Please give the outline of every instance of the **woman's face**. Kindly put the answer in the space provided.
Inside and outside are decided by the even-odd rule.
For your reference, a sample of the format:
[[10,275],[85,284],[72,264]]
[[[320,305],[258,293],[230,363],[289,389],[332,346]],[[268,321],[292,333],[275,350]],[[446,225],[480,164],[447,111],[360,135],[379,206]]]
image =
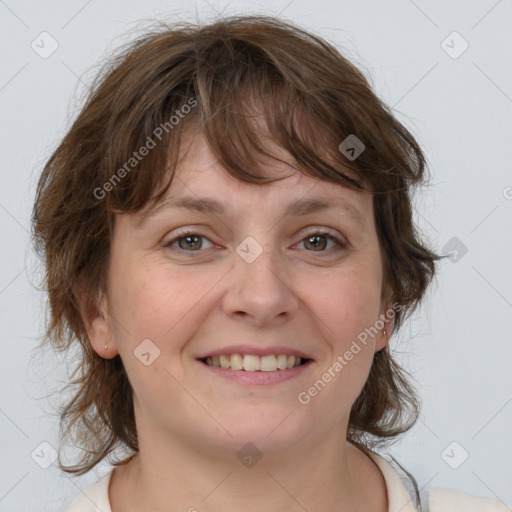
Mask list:
[[[307,176],[279,161],[268,174],[287,176],[284,180],[261,186],[241,182],[227,174],[213,158],[202,136],[195,137],[160,208],[144,218],[141,213],[117,216],[111,247],[106,307],[108,320],[96,318],[90,333],[91,342],[100,356],[111,358],[119,352],[133,389],[139,439],[171,439],[217,453],[236,452],[249,441],[264,453],[316,444],[335,432],[344,439],[350,411],[367,378],[374,353],[388,342],[382,331],[382,264],[370,195]],[[219,211],[190,209],[172,204],[185,198],[195,201],[212,199],[219,203]],[[293,363],[283,356],[301,355],[307,364],[287,369],[274,369],[276,364]],[[377,335],[361,335],[376,325],[381,328]],[[205,360],[209,356],[215,364],[231,365],[227,368],[209,366]],[[320,207],[311,200],[331,203],[329,208]],[[245,365],[247,370],[233,370],[237,365]],[[269,370],[250,371],[258,365]],[[107,351],[103,347],[111,337]],[[295,211],[286,211],[295,204]]]

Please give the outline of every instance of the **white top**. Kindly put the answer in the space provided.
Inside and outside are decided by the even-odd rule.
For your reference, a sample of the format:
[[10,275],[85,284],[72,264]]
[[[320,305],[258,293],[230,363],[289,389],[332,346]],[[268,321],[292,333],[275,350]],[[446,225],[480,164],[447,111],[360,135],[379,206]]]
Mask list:
[[[489,498],[470,495],[457,490],[434,487],[427,494],[420,494],[421,500],[421,510],[417,502],[415,494],[411,487],[411,480],[405,476],[401,476],[398,471],[393,468],[390,462],[378,455],[371,453],[369,455],[382,472],[386,485],[389,504],[388,512],[429,512],[510,512],[510,508],[500,501]],[[82,491],[80,495],[73,503],[68,512],[112,512],[109,500],[108,491],[110,480],[113,470],[111,471]]]

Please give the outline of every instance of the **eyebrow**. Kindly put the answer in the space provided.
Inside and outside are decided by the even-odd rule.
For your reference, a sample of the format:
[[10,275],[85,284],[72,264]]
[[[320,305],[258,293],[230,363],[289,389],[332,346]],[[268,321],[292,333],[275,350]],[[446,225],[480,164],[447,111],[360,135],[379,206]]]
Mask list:
[[[220,202],[213,198],[200,198],[189,196],[182,196],[180,197],[170,198],[160,203],[142,214],[136,224],[136,228],[142,228],[147,221],[163,210],[172,209],[181,209],[191,211],[221,215],[225,213],[225,206]],[[365,225],[365,218],[355,206],[340,196],[337,200],[329,199],[303,198],[289,204],[283,215],[286,216],[303,216],[320,211],[337,208],[345,210],[350,216],[355,221],[363,228]]]

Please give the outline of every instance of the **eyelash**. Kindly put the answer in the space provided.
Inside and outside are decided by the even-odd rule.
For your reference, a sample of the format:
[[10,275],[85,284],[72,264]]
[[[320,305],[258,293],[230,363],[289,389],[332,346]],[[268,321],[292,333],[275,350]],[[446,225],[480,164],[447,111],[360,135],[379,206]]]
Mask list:
[[[169,249],[173,251],[178,251],[188,253],[192,253],[205,252],[202,250],[187,250],[179,248],[172,247],[173,244],[182,238],[192,235],[210,240],[205,236],[197,232],[191,230],[187,230],[177,234],[174,238],[164,244],[164,247]],[[332,249],[330,249],[335,251],[345,249],[347,248],[348,244],[339,238],[333,235],[329,232],[324,230],[315,231],[305,235],[301,242],[308,238],[315,236],[322,236],[336,243],[340,247]],[[320,253],[330,252],[325,250],[323,251],[317,251]],[[191,255],[187,255],[187,257],[194,257],[192,254]],[[318,252],[316,251],[307,251],[310,252]]]

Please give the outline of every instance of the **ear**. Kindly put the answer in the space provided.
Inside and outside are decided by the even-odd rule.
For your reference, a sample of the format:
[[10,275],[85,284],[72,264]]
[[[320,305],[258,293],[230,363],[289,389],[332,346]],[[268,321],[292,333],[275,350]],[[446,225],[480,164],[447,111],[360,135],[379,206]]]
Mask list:
[[386,322],[386,326],[380,331],[379,332],[376,337],[375,352],[377,352],[385,348],[387,345],[389,341],[391,334],[391,330],[392,326],[387,323]]
[[119,354],[117,348],[108,310],[108,304],[106,294],[101,290],[97,291],[96,296],[86,292],[86,287],[80,284],[77,287],[78,300],[82,317],[86,330],[89,341],[92,347],[99,356],[106,359],[111,359]]
[[377,321],[379,326],[384,325],[379,330],[375,338],[375,353],[385,348],[389,342],[392,332],[394,322],[393,321],[395,311],[391,306],[391,302],[385,299],[382,304]]

